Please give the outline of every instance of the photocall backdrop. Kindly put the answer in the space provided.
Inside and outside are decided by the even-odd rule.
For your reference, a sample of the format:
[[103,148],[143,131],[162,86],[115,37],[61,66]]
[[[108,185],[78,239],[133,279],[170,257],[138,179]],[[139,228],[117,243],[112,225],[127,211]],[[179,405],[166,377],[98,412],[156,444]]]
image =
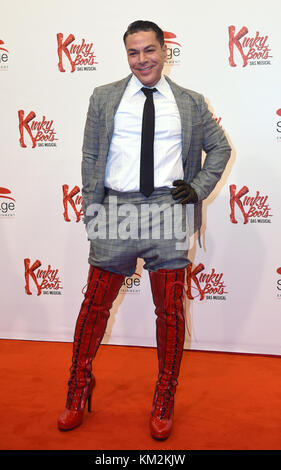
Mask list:
[[[38,2],[30,0],[18,1],[1,2],[0,54],[1,138],[0,224],[1,238],[1,338],[53,341],[72,341],[75,324],[83,297],[82,291],[87,281],[89,244],[82,219],[81,164],[83,134],[89,99],[94,87],[123,78],[130,73],[122,38],[128,24],[137,19],[151,19],[163,28],[168,51],[165,73],[180,85],[203,94],[214,117],[226,132],[233,151],[222,179],[203,206],[202,249],[196,240],[190,251],[191,268],[186,284],[187,328],[185,347],[193,349],[252,353],[281,354],[280,168],[281,134],[281,48],[280,25],[281,5],[279,0],[269,0],[259,6],[252,0],[188,2],[181,0],[175,2],[142,0],[140,6],[127,0],[98,2],[94,0]],[[127,279],[112,309],[104,343],[124,345],[155,346],[155,317],[148,276],[140,259],[135,275]]]

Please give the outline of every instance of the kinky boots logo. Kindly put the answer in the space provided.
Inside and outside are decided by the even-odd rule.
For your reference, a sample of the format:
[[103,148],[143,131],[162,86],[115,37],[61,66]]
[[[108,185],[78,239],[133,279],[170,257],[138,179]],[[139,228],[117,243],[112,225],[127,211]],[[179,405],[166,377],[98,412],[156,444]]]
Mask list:
[[187,296],[190,300],[194,300],[198,296],[200,301],[204,299],[209,300],[226,300],[226,294],[228,293],[226,290],[226,286],[224,283],[223,274],[222,272],[218,272],[213,268],[208,272],[202,272],[205,270],[205,266],[201,263],[194,267],[191,262],[186,269],[186,281],[187,287],[186,292]]
[[174,33],[170,32],[164,31],[164,41],[167,47],[167,55],[166,64],[169,65],[179,65],[181,61],[181,44],[178,42],[177,37]]
[[37,147],[56,147],[57,145],[56,140],[57,142],[56,133],[54,127],[54,121],[46,119],[46,115],[45,117],[44,114],[41,120],[35,120],[37,114],[33,111],[31,111],[27,114],[24,110],[18,110],[19,128],[20,138],[19,140],[21,147],[26,148],[28,142],[33,148]]
[[[42,294],[55,295],[55,294],[60,295],[62,294],[61,290],[63,289],[59,275],[59,270],[48,265],[47,268],[39,269],[41,266],[41,261],[37,259],[36,261],[31,264],[31,262],[29,258],[24,259],[25,279],[25,291],[27,295],[32,295],[32,292],[35,288],[38,296]],[[32,289],[30,288],[32,283]]]
[[257,190],[254,195],[246,195],[250,192],[247,186],[244,186],[238,191],[236,185],[230,185],[230,218],[231,222],[235,224],[238,223],[236,216],[237,216],[235,209],[238,207],[240,211],[239,214],[239,221],[241,221],[241,215],[244,224],[246,224],[250,221],[252,223],[271,223],[271,217],[273,216],[271,213],[271,209],[269,205],[268,195],[263,195]]
[[69,216],[69,212],[68,211],[70,205],[71,209],[71,213],[75,215],[76,222],[79,222],[81,220],[81,216],[83,216],[83,208],[82,210],[83,199],[80,193],[80,189],[78,186],[74,186],[72,190],[69,190],[69,186],[65,183],[62,187],[63,191],[63,203],[64,211],[63,215],[64,219],[66,222],[70,222],[71,220]]
[[65,39],[62,33],[57,33],[57,49],[59,61],[58,66],[60,72],[65,72],[65,63],[67,63],[68,68],[71,72],[78,71],[91,71],[96,70],[96,64],[98,64],[94,51],[92,42],[87,42],[84,38],[78,43],[74,43],[76,37],[72,34],[69,34]]
[[228,293],[226,290],[226,286],[223,279],[223,272],[217,272],[213,267],[209,272],[200,273],[198,281],[202,289],[207,300],[226,300],[226,294]]
[[218,117],[213,113],[211,113],[212,118],[216,121],[219,126],[222,127],[221,123],[222,117]]
[[8,49],[4,46],[4,41],[0,39],[0,71],[7,71],[8,69],[9,53]]
[[271,65],[270,59],[272,58],[268,35],[262,34],[258,31],[252,34],[247,35],[249,32],[248,28],[244,25],[238,32],[235,26],[231,25],[228,29],[229,35],[229,63],[231,67],[237,67],[236,61],[240,64],[242,59],[243,68],[249,65]]

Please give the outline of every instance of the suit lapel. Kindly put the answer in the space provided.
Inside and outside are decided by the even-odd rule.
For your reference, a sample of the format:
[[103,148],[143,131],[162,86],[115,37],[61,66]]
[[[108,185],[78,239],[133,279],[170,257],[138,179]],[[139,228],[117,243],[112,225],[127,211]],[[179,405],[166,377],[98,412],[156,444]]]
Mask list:
[[115,83],[110,94],[109,94],[106,105],[106,126],[108,141],[109,144],[111,141],[114,129],[114,117],[123,95],[129,80],[131,78],[131,74],[124,79],[120,81]]
[[192,132],[192,107],[190,102],[190,98],[187,92],[172,81],[169,77],[165,76],[165,77],[169,84],[171,88],[175,98],[178,107],[181,120],[182,132],[182,154],[184,166],[186,167],[187,158],[191,140]]

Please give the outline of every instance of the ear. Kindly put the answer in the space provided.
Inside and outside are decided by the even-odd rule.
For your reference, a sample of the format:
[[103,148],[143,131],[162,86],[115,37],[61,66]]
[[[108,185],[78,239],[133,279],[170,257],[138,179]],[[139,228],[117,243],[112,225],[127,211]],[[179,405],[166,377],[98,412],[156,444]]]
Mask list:
[[165,59],[166,61],[167,55],[167,45],[164,43],[163,47],[162,45],[162,50],[164,54]]

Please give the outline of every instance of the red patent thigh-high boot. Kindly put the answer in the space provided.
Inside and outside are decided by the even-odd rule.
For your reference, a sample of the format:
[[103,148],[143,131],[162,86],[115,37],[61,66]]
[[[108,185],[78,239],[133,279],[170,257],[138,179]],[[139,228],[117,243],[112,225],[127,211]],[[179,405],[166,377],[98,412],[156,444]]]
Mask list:
[[179,373],[183,350],[185,334],[185,319],[183,294],[185,274],[185,269],[177,270],[160,270],[156,272],[150,272],[150,279],[154,303],[156,308],[155,312],[157,316],[156,323],[156,332],[159,373],[154,396],[150,420],[150,429],[152,437],[159,440],[163,440],[169,437],[172,427],[174,400],[174,396],[178,382]]
[[95,383],[95,379],[92,373],[92,362],[104,335],[111,308],[114,301],[124,280],[124,276],[103,270],[99,268],[91,266],[89,272],[87,289],[85,295],[76,324],[74,336],[72,363],[70,370],[70,378],[68,382],[68,391],[65,410],[58,419],[58,428],[65,431],[70,430],[82,424],[84,408],[88,400],[88,412],[91,408],[91,397],[93,388]]

